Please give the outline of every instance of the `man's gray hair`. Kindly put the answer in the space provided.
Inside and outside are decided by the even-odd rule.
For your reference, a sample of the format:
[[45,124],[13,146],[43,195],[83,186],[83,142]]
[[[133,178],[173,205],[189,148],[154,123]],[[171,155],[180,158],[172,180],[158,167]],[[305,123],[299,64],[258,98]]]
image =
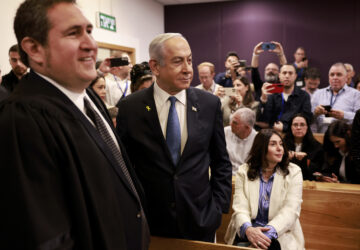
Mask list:
[[336,62],[338,63],[334,63],[333,66],[332,64],[329,70],[329,72],[331,68],[334,67],[342,67],[344,69],[346,74],[347,74],[347,70],[344,64],[345,63],[340,62]]
[[165,41],[174,37],[181,37],[185,39],[186,40],[180,33],[164,33],[156,36],[152,41],[149,46],[149,55],[151,60],[156,60],[162,67],[164,64],[163,45]]
[[254,111],[249,108],[244,107],[237,110],[231,115],[230,120],[231,121],[235,118],[233,117],[238,117],[241,121],[245,123],[252,128],[254,127],[255,123],[256,116]]

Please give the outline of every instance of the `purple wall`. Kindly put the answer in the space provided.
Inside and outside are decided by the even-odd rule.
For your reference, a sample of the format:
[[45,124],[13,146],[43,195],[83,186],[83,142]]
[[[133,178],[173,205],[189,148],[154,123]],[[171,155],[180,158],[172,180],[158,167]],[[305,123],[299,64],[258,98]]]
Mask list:
[[[283,46],[288,62],[293,62],[293,55],[297,46],[303,46],[306,50],[310,66],[318,67],[321,71],[321,86],[328,86],[327,74],[331,64],[338,61],[352,63],[358,74],[360,70],[360,1],[353,0],[335,1],[326,1],[306,0],[293,2],[284,0],[272,1],[241,0],[239,1],[183,5],[171,5],[165,7],[165,32],[181,32],[188,40],[192,49],[194,64],[194,79],[192,84],[195,85],[199,83],[196,66],[203,61],[209,61],[214,63],[217,73],[224,71],[224,64],[226,53],[232,50],[237,51],[241,59],[246,59],[250,65],[254,46],[261,41],[279,41]],[[259,70],[262,74],[267,63],[273,61],[278,63],[278,57],[271,53],[265,52],[261,54]]]

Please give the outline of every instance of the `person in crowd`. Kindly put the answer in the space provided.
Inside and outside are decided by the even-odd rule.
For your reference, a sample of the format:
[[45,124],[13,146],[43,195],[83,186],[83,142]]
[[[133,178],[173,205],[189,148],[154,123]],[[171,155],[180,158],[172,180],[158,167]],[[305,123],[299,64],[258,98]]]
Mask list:
[[304,238],[299,219],[302,200],[302,185],[303,181],[302,177],[301,170],[297,165],[289,162],[287,149],[279,133],[272,129],[262,129],[256,136],[252,147],[249,154],[249,158],[245,164],[241,165],[236,175],[235,190],[233,201],[233,208],[234,212],[231,218],[225,237],[225,242],[232,245],[247,246],[263,249],[276,249],[291,250],[304,249]]
[[323,145],[325,153],[325,161],[321,171],[321,173],[315,173],[318,175],[317,179],[321,181],[328,182],[338,183],[339,182],[344,182],[356,184],[360,184],[360,177],[355,166],[352,162],[350,155],[351,149],[351,126],[344,121],[338,120],[330,124],[325,134],[324,139]]
[[351,136],[351,141],[350,156],[352,160],[352,165],[355,170],[355,172],[356,176],[360,177],[360,110],[358,110],[355,115],[352,127]]
[[353,78],[355,76],[355,72],[353,66],[349,63],[344,63],[345,69],[346,67],[347,75],[347,79],[346,84],[351,87],[354,87],[354,83]]
[[[251,64],[251,76],[255,91],[255,97],[258,101],[261,94],[261,89],[265,80],[265,82],[269,83],[279,83],[279,69],[278,65],[272,62],[266,65],[264,75],[264,82],[261,78],[258,68],[259,66],[259,59],[260,55],[264,52],[263,47],[264,42],[260,42],[254,47],[252,59]],[[270,49],[269,52],[274,53],[279,57],[280,66],[286,64],[287,62],[282,45],[278,42],[272,41],[271,43],[275,44],[275,50]]]
[[9,48],[9,60],[12,70],[7,74],[3,76],[2,85],[3,87],[7,89],[8,92],[13,92],[15,88],[23,77],[25,76],[27,72],[27,68],[21,60],[19,53],[19,48],[17,44],[14,45]]
[[236,52],[232,51],[229,51],[226,57],[225,63],[225,67],[226,71],[220,73],[215,76],[215,82],[220,85],[224,87],[233,87],[233,80],[236,76],[236,72],[239,67],[239,57]]
[[116,127],[116,119],[118,112],[118,108],[114,106],[115,107],[108,107],[108,112],[113,123],[114,127]]
[[234,176],[241,165],[245,163],[253,143],[255,137],[257,133],[254,129],[255,121],[255,112],[248,108],[244,107],[239,109],[232,114],[230,120],[230,125],[224,128],[226,142],[226,146],[232,165],[232,172]]
[[330,67],[329,74],[329,86],[318,90],[314,94],[311,101],[312,103],[312,108],[315,118],[315,122],[317,127],[316,132],[323,133],[326,131],[329,124],[336,120],[346,120],[350,124],[352,123],[355,113],[360,107],[360,92],[346,85],[347,75],[346,69],[343,63],[335,63]]
[[297,77],[295,82],[295,86],[302,88],[305,85],[304,80],[304,74],[308,66],[308,58],[306,57],[306,53],[304,48],[302,47],[298,47],[295,52],[294,54],[294,58],[295,60],[293,64],[296,70]]
[[221,99],[223,116],[223,121],[224,127],[229,125],[230,115],[238,109],[242,107],[247,107],[254,111],[257,115],[259,108],[259,102],[254,100],[254,96],[251,88],[249,80],[245,77],[238,76],[233,82],[235,91],[234,95],[229,96],[225,96]]
[[22,62],[31,69],[27,77],[23,78],[13,93],[0,105],[0,144],[1,158],[0,193],[2,205],[0,206],[1,222],[1,249],[14,249],[149,249],[149,231],[143,209],[144,194],[130,164],[124,147],[112,129],[111,122],[103,113],[104,106],[99,98],[85,90],[96,76],[95,63],[97,52],[97,45],[92,36],[92,25],[83,14],[74,0],[26,0],[18,7],[14,21],[14,27]]
[[105,78],[102,76],[97,76],[90,84],[90,88],[99,96],[102,101],[106,104],[105,100],[106,98],[106,85]]
[[313,95],[316,91],[317,91],[320,84],[320,72],[317,68],[313,67],[306,69],[304,75],[305,87],[301,88],[309,94],[311,100]]
[[130,75],[131,82],[132,84],[130,85],[131,89],[131,93],[133,93],[137,91],[145,88],[149,88],[153,83],[153,76],[149,65],[148,62],[142,62],[142,63],[134,65],[131,70]]
[[291,162],[301,167],[303,178],[305,180],[314,180],[315,178],[313,175],[314,172],[319,172],[324,162],[324,152],[322,146],[314,137],[312,133],[310,128],[310,124],[307,117],[300,113],[295,115],[292,119],[290,123],[291,127],[286,134],[284,138],[285,144],[289,151],[289,158]]
[[118,101],[126,96],[131,95],[131,83],[129,79],[130,77],[130,72],[132,67],[131,60],[129,56],[126,52],[114,51],[112,54],[112,58],[122,57],[123,58],[127,58],[129,63],[128,65],[111,67],[110,73],[105,75],[106,85],[106,101],[109,105],[113,106],[117,105]]
[[219,84],[215,83],[214,79],[215,73],[215,67],[212,63],[208,62],[203,62],[198,65],[198,72],[199,76],[200,84],[195,87],[206,91],[212,94],[217,95],[221,98],[224,94],[224,93],[223,89],[221,93],[219,91],[219,87],[221,87]]
[[354,84],[354,88],[358,90],[359,92],[360,90],[360,76],[355,80]]
[[[144,188],[148,204],[148,219],[152,235],[180,238],[213,242],[215,238],[215,233],[221,222],[222,214],[227,212],[230,207],[232,168],[227,152],[222,121],[221,104],[219,98],[202,90],[190,87],[193,76],[192,57],[190,46],[184,37],[178,33],[164,33],[155,37],[149,46],[150,66],[153,73],[156,77],[156,81],[151,87],[135,93],[121,100],[119,104],[119,113],[117,119],[117,130],[127,147],[132,162]],[[212,173],[209,179],[209,167]]]
[[295,86],[294,86],[296,77],[297,77],[295,69],[293,65],[289,64],[286,64],[281,67],[279,76],[280,82],[284,85],[284,89],[282,93],[276,93],[270,94],[272,87],[269,88],[268,84],[264,84],[262,88],[262,95],[260,99],[263,105],[265,106],[262,114],[259,120],[266,123],[271,127],[280,132],[286,132],[290,127],[290,122],[293,116],[297,113],[303,113],[310,121],[312,117],[310,98],[306,92]]

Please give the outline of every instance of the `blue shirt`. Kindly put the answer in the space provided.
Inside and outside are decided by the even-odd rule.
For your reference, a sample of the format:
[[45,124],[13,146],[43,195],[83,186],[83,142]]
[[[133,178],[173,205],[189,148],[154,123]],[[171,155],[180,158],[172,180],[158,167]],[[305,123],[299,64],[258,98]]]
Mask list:
[[[343,88],[339,91],[337,95],[333,95],[330,86],[319,90],[314,93],[311,101],[312,105],[312,112],[314,112],[315,108],[320,105],[331,105],[333,110],[340,110],[344,112],[344,119],[348,120],[348,123],[352,124],[356,112],[360,107],[360,91],[350,87],[345,84]],[[325,117],[325,115],[319,115],[316,120],[318,127],[318,131],[316,132],[324,133],[331,122],[337,119],[330,117]]]
[[254,227],[266,227],[271,229],[263,233],[270,239],[276,238],[275,239],[278,237],[276,230],[272,226],[268,225],[267,226],[268,220],[268,215],[270,202],[270,198],[275,174],[274,172],[267,182],[263,180],[262,175],[260,172],[260,182],[259,203],[258,212],[256,218],[252,222],[252,223],[247,222],[243,224],[240,228],[240,238],[245,239],[246,239],[246,235],[245,233],[247,228],[251,226]]
[[220,85],[224,87],[233,87],[233,83],[231,77],[227,78],[226,76],[226,72],[222,72],[222,73],[217,74],[214,79],[215,82]]

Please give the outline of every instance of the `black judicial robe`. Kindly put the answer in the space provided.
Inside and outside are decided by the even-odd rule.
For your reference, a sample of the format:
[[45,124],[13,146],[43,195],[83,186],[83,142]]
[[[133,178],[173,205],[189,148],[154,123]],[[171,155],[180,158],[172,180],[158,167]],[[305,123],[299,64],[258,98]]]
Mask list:
[[[13,94],[0,104],[0,207],[0,249],[84,249],[88,250],[125,249],[147,249],[149,240],[146,220],[140,213],[140,205],[113,157],[98,133],[88,120],[64,94],[48,82],[32,71],[19,85]],[[123,146],[119,140],[124,157],[141,199],[143,198],[142,190],[131,168]],[[98,104],[95,96],[89,96]]]

